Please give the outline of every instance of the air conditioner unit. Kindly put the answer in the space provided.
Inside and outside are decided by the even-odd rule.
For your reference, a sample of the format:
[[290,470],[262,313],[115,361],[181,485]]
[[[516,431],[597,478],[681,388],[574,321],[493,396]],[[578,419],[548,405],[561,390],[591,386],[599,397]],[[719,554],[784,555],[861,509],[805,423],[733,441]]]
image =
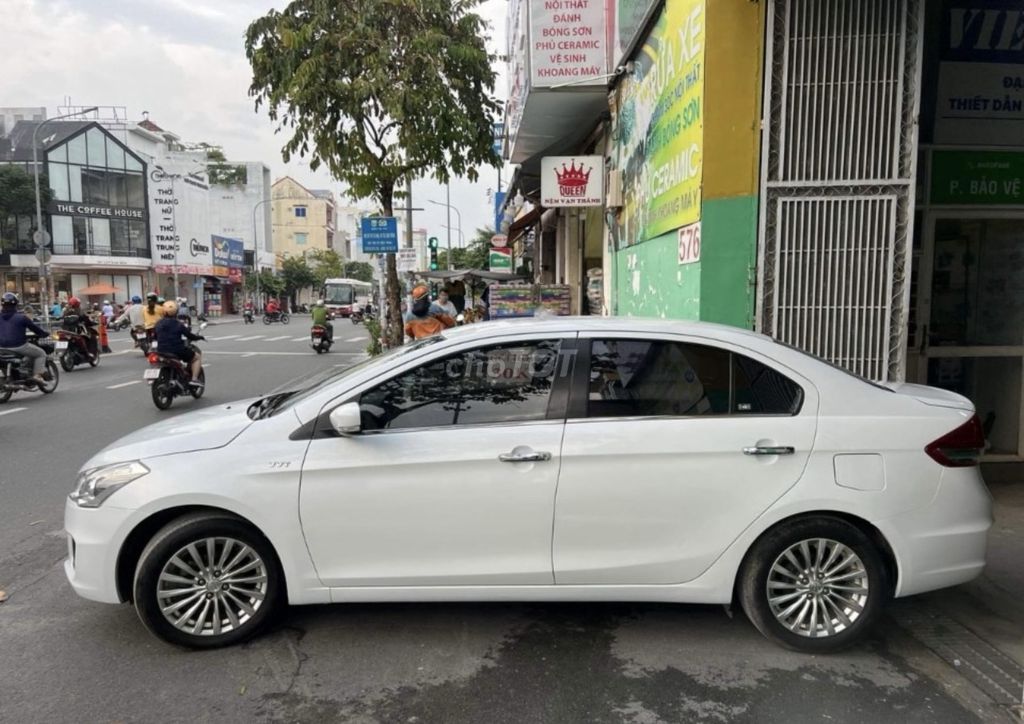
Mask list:
[[611,170],[608,175],[606,199],[606,207],[616,209],[623,207],[622,179],[622,172],[619,170]]

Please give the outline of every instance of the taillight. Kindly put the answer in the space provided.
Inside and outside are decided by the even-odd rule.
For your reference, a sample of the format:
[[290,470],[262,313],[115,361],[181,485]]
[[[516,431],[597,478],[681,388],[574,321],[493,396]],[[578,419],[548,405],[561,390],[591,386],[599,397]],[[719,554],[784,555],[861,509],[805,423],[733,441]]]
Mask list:
[[154,364],[154,365],[159,363],[160,359],[158,355],[154,353],[150,353],[147,358],[150,364]]
[[977,415],[973,415],[970,420],[934,441],[925,447],[925,452],[933,459],[940,464],[947,467],[967,467],[977,465],[985,445],[985,438],[981,423]]

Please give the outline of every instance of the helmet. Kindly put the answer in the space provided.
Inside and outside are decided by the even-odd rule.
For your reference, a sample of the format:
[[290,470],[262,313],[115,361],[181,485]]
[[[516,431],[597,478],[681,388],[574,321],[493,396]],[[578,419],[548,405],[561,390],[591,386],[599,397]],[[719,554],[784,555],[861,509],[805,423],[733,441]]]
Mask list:
[[73,296],[68,299],[68,307],[76,309],[80,307],[80,302],[79,298]]
[[159,295],[155,291],[147,294],[147,300],[155,300],[157,299]]
[[411,290],[411,296],[414,301],[423,298],[427,297],[429,293],[429,288],[425,285],[418,285]]
[[17,295],[11,292],[5,292],[2,297],[2,305],[7,306],[17,306],[19,302]]
[[110,301],[105,299],[103,302],[104,305],[109,305],[110,303]]
[[133,295],[131,298],[131,302],[134,304],[138,304],[142,303],[142,298],[138,295]]
[[177,314],[178,306],[176,302],[172,300],[167,300],[169,301],[164,302],[162,306],[165,316],[174,316]]
[[315,306],[324,306],[325,303],[323,299],[319,299],[315,301]]

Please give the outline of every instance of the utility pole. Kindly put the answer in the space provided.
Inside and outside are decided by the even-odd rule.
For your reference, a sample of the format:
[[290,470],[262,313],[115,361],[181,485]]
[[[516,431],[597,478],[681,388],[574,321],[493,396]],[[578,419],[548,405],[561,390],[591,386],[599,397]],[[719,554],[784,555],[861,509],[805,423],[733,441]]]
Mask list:
[[406,179],[406,239],[405,248],[413,248],[413,217],[412,194],[412,178],[411,174],[407,174]]
[[450,187],[450,180],[446,185],[447,229],[447,267],[450,271],[453,267],[451,237],[451,222]]

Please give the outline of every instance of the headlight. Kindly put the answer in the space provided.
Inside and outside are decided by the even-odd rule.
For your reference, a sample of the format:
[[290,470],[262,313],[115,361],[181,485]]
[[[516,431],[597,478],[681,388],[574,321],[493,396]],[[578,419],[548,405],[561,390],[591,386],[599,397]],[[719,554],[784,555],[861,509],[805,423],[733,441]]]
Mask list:
[[81,507],[95,508],[100,506],[106,498],[125,485],[149,473],[149,469],[139,461],[134,461],[103,466],[83,471],[79,474],[75,489],[70,495],[71,500]]

